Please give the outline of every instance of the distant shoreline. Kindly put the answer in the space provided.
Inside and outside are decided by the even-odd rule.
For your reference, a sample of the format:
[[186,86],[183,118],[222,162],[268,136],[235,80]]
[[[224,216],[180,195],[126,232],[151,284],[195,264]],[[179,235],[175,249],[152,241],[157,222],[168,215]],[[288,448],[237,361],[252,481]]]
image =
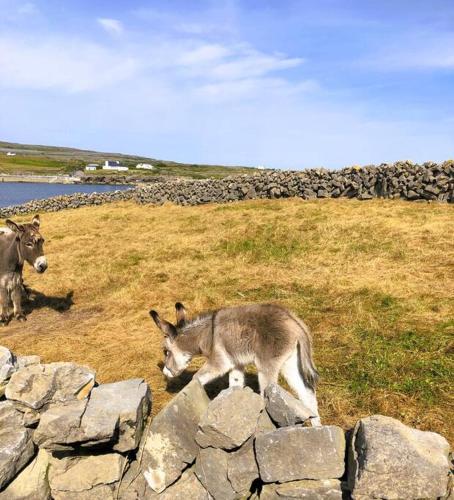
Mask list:
[[114,185],[120,184],[124,184],[124,182],[120,183],[110,181],[106,182],[100,179],[95,181],[87,182],[83,178],[69,175],[50,175],[28,174],[0,174],[0,183],[10,182],[19,183],[37,183],[60,184],[85,184],[89,185],[94,183]]

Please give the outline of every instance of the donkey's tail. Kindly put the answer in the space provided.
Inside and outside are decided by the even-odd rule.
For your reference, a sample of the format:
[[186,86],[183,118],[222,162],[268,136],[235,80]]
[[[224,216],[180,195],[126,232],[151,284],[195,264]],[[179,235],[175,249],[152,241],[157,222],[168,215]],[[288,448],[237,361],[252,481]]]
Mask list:
[[300,333],[298,341],[298,361],[300,371],[306,385],[314,392],[319,378],[319,374],[315,366],[312,355],[312,340],[309,327],[300,319],[292,314],[292,317],[298,324],[300,328]]

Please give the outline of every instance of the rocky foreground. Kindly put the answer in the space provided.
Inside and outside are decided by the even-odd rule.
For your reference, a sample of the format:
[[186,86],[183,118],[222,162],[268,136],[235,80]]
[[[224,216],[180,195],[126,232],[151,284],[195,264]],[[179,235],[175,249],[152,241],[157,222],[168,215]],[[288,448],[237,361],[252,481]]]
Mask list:
[[97,386],[94,370],[72,363],[41,364],[38,356],[17,356],[0,346],[0,500],[97,499],[230,499],[249,498],[272,499],[360,499],[381,498],[394,499],[447,498],[452,484],[449,444],[441,435],[413,429],[392,418],[377,415],[361,419],[352,431],[347,432],[336,426],[310,427],[311,415],[303,404],[277,385],[268,386],[264,399],[249,388],[233,388],[223,391],[211,402],[199,382],[192,381],[157,415],[151,420],[151,390],[141,378]]

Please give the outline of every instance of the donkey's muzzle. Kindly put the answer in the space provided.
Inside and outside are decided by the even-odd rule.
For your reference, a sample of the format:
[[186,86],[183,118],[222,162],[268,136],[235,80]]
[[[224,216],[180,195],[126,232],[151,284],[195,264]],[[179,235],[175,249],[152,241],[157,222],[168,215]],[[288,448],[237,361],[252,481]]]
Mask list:
[[35,267],[36,272],[40,273],[44,273],[46,270],[48,266],[47,260],[46,257],[42,256],[37,258],[34,264],[34,269]]

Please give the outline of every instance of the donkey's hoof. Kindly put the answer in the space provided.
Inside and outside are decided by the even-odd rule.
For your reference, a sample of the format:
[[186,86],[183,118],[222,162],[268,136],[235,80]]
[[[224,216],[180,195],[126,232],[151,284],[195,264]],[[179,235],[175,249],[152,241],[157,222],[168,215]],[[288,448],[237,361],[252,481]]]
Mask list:
[[0,326],[7,326],[9,322],[9,318],[2,316],[0,318]]
[[25,322],[27,319],[25,315],[21,314],[22,315],[16,315],[16,320],[23,322]]

